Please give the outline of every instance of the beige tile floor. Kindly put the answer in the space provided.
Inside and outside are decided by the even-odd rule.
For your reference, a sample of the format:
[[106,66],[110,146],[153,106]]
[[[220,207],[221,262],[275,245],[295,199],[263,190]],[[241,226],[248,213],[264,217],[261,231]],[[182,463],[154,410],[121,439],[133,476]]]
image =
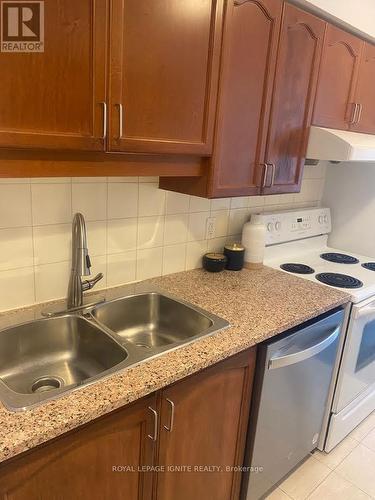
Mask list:
[[350,435],[328,454],[316,451],[271,494],[266,500],[301,500],[305,499],[318,500],[364,500],[375,499],[375,411],[357,427]]

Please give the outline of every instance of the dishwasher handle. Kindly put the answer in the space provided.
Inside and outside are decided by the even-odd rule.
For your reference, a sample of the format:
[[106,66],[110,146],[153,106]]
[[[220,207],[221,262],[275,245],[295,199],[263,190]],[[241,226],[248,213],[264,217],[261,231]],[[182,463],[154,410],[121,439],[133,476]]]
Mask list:
[[288,366],[297,363],[304,361],[315,356],[330,346],[337,338],[340,332],[341,328],[341,324],[322,340],[316,344],[304,350],[288,355],[275,357],[270,359],[268,365],[268,369],[275,369]]

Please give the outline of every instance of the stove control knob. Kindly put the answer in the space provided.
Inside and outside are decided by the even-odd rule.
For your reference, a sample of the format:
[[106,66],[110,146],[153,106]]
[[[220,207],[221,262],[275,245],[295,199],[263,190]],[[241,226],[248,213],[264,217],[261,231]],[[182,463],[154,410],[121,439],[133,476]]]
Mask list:
[[276,222],[275,224],[275,228],[278,232],[281,228],[281,224],[280,222]]
[[325,215],[324,218],[324,223],[328,223],[328,215]]
[[324,218],[321,214],[318,219],[319,224],[323,224],[324,222]]
[[267,226],[267,230],[268,232],[272,232],[274,229],[274,224],[272,223],[268,223]]

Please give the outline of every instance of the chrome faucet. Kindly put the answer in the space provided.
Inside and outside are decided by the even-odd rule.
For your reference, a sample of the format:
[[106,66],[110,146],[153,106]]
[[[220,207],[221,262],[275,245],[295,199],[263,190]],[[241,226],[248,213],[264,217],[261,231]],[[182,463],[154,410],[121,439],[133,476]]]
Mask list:
[[81,213],[76,213],[73,220],[72,231],[72,266],[68,289],[67,306],[68,310],[83,306],[83,292],[93,288],[103,277],[102,273],[97,274],[93,279],[82,281],[82,276],[89,276],[90,272],[91,264],[87,246],[87,237],[85,219]]

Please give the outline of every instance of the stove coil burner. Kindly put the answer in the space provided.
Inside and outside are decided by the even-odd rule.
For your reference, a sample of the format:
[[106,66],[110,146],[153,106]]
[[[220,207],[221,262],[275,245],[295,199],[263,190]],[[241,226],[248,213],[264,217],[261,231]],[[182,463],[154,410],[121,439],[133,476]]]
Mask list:
[[321,282],[325,284],[341,288],[350,288],[352,289],[357,288],[362,288],[363,284],[360,280],[351,276],[337,273],[321,273],[316,275],[316,279]]
[[334,263],[347,264],[355,264],[359,262],[360,261],[356,258],[346,254],[338,253],[324,253],[319,256],[323,259]]
[[375,271],[375,262],[366,262],[368,263],[363,263],[362,266],[364,268],[371,271]]
[[309,266],[304,264],[294,263],[285,263],[279,267],[285,271],[300,274],[312,274],[316,271],[315,270]]

